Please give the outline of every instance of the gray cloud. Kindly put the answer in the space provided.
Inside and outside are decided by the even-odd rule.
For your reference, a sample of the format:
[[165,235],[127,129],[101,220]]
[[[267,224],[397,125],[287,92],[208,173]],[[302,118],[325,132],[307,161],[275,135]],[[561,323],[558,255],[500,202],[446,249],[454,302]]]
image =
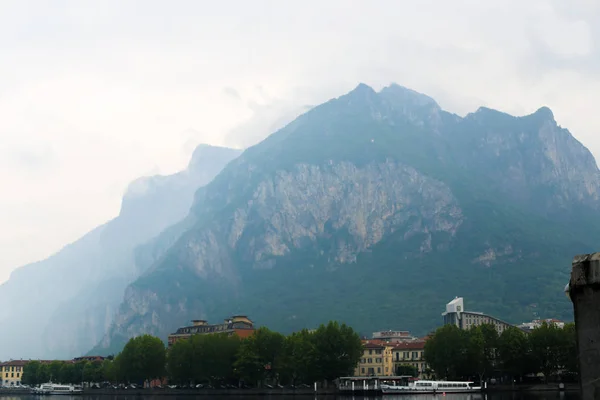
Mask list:
[[[551,107],[559,123],[568,128],[599,157],[600,153],[600,115],[596,110],[600,88],[600,4],[595,0],[530,0],[458,0],[451,2],[435,0],[374,0],[366,3],[337,0],[200,2],[189,0],[167,3],[158,0],[104,1],[93,4],[72,0],[22,2],[17,0],[0,2],[0,43],[6,63],[0,63],[0,206],[1,282],[15,266],[47,255],[118,213],[121,195],[132,180],[151,171],[167,174],[185,168],[192,148],[200,142],[241,147],[252,145],[302,112],[307,104],[316,105],[353,88],[360,81],[378,88],[393,81],[431,95],[446,109],[463,115],[483,105],[518,114],[530,113],[543,105]],[[23,218],[27,215],[44,215],[37,219]]]

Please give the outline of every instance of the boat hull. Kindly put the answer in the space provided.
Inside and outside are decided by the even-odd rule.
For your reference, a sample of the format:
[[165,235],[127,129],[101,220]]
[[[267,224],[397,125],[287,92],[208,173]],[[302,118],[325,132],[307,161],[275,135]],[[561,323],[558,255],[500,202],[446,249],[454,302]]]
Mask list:
[[381,390],[384,395],[412,394],[430,394],[453,393],[476,393],[481,392],[481,387],[461,388],[421,388],[406,386],[390,386],[382,385]]

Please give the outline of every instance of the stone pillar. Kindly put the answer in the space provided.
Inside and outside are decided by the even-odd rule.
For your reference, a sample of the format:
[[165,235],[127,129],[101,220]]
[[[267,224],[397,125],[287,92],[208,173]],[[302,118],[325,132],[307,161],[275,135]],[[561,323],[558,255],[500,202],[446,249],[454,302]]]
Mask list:
[[572,263],[572,270],[567,292],[573,304],[577,336],[577,343],[580,374],[581,400],[593,400],[600,399],[600,253],[575,256]]

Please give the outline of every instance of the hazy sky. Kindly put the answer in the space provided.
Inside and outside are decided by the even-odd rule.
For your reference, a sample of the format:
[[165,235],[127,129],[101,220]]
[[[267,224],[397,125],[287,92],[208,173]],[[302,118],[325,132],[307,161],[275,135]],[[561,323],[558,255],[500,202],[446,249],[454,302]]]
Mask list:
[[2,0],[0,8],[0,283],[17,266],[44,258],[96,226],[117,215],[122,195],[129,181],[144,174],[171,173],[184,168],[196,143],[237,146],[252,145],[303,107],[329,100],[363,82],[377,89],[393,81],[434,97],[443,108],[463,115],[483,105],[516,114],[527,114],[546,104],[554,111],[555,118],[599,157],[600,153],[600,3],[596,0],[468,0],[354,1],[350,0],[204,1],[99,0],[51,1]]

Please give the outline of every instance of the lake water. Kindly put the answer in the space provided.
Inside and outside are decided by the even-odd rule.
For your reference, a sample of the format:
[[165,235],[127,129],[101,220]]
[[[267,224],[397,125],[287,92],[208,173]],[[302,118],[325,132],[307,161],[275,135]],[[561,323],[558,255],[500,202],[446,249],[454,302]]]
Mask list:
[[[0,396],[0,400],[105,400],[109,399],[114,400],[190,400],[194,399],[241,400],[255,400],[264,398],[268,398],[272,400],[290,400],[294,399],[311,400],[317,399],[317,397],[309,396],[224,396],[199,395],[197,396],[183,395],[159,395],[131,396],[115,395],[93,396],[46,396],[42,397],[27,395],[8,395],[4,396]],[[385,400],[580,400],[579,393],[541,392],[539,393],[527,393],[523,394],[515,393],[503,393],[483,395],[484,394],[469,394],[429,395],[417,395],[385,396]],[[353,396],[341,396],[337,399],[344,400],[373,400],[373,397]],[[333,399],[333,396],[319,396],[323,399]]]

